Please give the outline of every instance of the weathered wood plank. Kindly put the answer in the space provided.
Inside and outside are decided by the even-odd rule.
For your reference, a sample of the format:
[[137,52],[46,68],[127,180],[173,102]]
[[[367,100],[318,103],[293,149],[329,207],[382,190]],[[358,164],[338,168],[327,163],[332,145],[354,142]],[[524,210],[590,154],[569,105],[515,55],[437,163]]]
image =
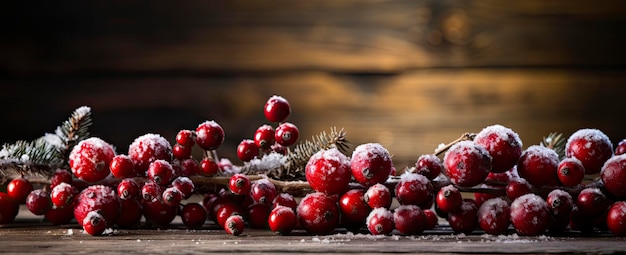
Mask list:
[[37,8],[30,5],[4,9],[0,24],[5,32],[0,44],[0,71],[7,75],[64,74],[111,72],[137,73],[167,71],[187,71],[203,73],[229,72],[233,73],[287,70],[318,70],[346,72],[399,72],[409,69],[435,67],[530,66],[625,66],[626,52],[623,48],[626,41],[622,31],[626,22],[626,3],[619,1],[592,3],[583,0],[550,2],[540,1],[503,1],[485,0],[468,2],[452,0],[442,1],[373,1],[319,1],[309,2],[277,1],[254,3],[235,1],[224,3],[193,1],[184,5],[177,3],[147,3],[136,1],[115,4],[97,1],[65,5],[43,4]]

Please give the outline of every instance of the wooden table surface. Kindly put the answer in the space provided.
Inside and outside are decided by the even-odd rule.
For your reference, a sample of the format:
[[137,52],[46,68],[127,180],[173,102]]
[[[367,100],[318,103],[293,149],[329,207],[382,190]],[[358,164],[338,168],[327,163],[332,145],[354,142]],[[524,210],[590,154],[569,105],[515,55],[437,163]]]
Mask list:
[[416,236],[402,236],[395,232],[388,236],[374,236],[364,232],[355,234],[339,229],[334,233],[324,236],[309,235],[302,230],[297,230],[288,236],[279,236],[268,230],[260,230],[246,229],[242,235],[237,237],[229,235],[214,225],[207,223],[202,230],[187,230],[177,217],[168,229],[115,229],[105,236],[89,236],[76,224],[53,226],[23,210],[14,223],[0,227],[0,253],[88,254],[97,253],[153,254],[170,253],[184,254],[197,253],[331,253],[489,253],[522,253],[526,254],[547,253],[593,253],[602,254],[626,252],[626,238],[614,237],[605,233],[599,233],[589,236],[583,236],[578,233],[569,233],[563,236],[547,236],[529,237],[519,236],[513,232],[499,236],[487,235],[477,231],[469,235],[455,235],[448,227],[443,226]]

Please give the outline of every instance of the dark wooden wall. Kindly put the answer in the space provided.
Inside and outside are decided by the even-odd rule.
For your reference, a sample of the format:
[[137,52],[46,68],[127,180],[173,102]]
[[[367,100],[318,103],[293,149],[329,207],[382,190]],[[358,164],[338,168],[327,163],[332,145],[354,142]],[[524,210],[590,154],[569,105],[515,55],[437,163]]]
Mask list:
[[0,42],[0,103],[1,143],[35,138],[54,129],[75,108],[82,105],[92,106],[94,115],[93,134],[113,143],[123,153],[136,136],[149,132],[158,132],[172,140],[179,129],[191,129],[204,120],[215,119],[226,128],[227,141],[221,153],[233,158],[236,144],[263,123],[262,106],[269,95],[278,94],[290,99],[294,112],[290,120],[299,126],[305,139],[332,126],[345,127],[352,143],[381,142],[390,150],[400,167],[413,163],[420,154],[431,152],[439,143],[451,141],[464,132],[476,132],[488,125],[499,123],[518,131],[526,146],[538,143],[542,136],[554,131],[569,134],[580,128],[593,127],[605,131],[615,144],[626,136],[626,121],[622,112],[626,81],[626,3],[619,1],[505,1],[491,0],[469,1],[440,0],[424,1],[237,1],[199,1],[158,3],[146,1],[54,3],[27,4],[2,8],[0,22],[3,33]]

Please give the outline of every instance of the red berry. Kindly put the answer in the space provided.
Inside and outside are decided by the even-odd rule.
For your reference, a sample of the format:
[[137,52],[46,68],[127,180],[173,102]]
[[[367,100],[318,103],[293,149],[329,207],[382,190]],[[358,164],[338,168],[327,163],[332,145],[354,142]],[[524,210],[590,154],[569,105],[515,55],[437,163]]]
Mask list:
[[285,206],[290,208],[295,211],[297,207],[298,203],[292,195],[288,193],[279,193],[275,198],[272,203],[273,207],[281,206]]
[[270,148],[271,151],[282,155],[286,155],[287,153],[287,147],[279,144],[278,143],[274,143]]
[[73,148],[69,155],[69,164],[72,171],[76,177],[89,183],[100,181],[107,177],[110,173],[109,164],[116,154],[112,146],[101,139],[96,137],[91,137],[80,142]]
[[373,209],[367,217],[366,222],[367,227],[371,234],[376,235],[385,235],[390,234],[393,230],[395,226],[394,221],[394,216],[387,208],[379,207],[380,208]]
[[455,186],[450,184],[441,188],[436,197],[436,201],[438,208],[444,212],[448,213],[457,211],[461,209],[463,199],[461,193]]
[[242,208],[238,205],[234,203],[225,203],[217,210],[216,215],[216,220],[219,226],[225,227],[226,225],[226,220],[230,217],[234,215],[244,215],[244,212]]
[[172,151],[174,158],[179,159],[181,160],[190,158],[192,153],[192,147],[186,147],[179,144],[175,144],[172,149]]
[[316,191],[325,193],[330,195],[343,193],[347,190],[351,177],[350,163],[349,159],[336,148],[333,148],[325,150],[321,150],[313,155],[309,160],[305,168],[305,176],[312,189]]
[[[211,202],[211,200],[208,202],[210,203],[208,208],[207,213],[210,219],[218,223],[217,219],[218,213],[218,212],[221,208],[225,206],[229,206],[238,207],[238,206],[233,200],[234,195],[231,193],[224,193],[226,194],[221,194],[218,196]],[[231,212],[233,211],[235,210],[231,210]],[[241,210],[236,210],[239,211]]]
[[162,196],[162,202],[167,205],[175,207],[179,206],[183,198],[183,196],[181,192],[175,187],[168,187],[163,191]]
[[384,183],[390,175],[391,169],[393,166],[392,160],[388,150],[378,143],[368,143],[366,144],[362,144],[356,147],[352,155],[350,163],[352,174],[357,182],[367,187],[371,186],[377,183]]
[[82,226],[86,233],[87,233],[93,236],[102,235],[106,229],[107,225],[106,219],[101,215],[99,211],[90,211],[85,217],[82,221]]
[[170,206],[157,200],[153,202],[142,200],[143,214],[146,219],[146,221],[151,223],[157,226],[166,226],[170,224],[174,219],[177,215],[179,206]]
[[606,221],[607,226],[613,235],[620,236],[626,236],[626,201],[618,201],[613,204],[610,208],[607,216]]
[[417,235],[422,233],[427,227],[427,220],[425,215],[421,208],[415,205],[401,205],[395,209],[393,216],[393,220],[395,227],[401,234],[408,235]]
[[174,172],[172,165],[168,161],[162,160],[154,160],[149,166],[147,173],[148,178],[156,183],[160,185],[165,185],[169,183],[173,176]]
[[255,204],[250,205],[247,210],[246,219],[249,224],[250,228],[255,229],[268,229],[268,218],[270,214],[271,208],[269,205],[263,204],[253,203]]
[[279,144],[287,147],[292,145],[295,144],[299,137],[299,129],[294,124],[287,122],[281,124],[276,128],[275,133],[275,141]]
[[274,95],[274,96],[270,97],[266,103],[264,107],[264,114],[267,120],[271,122],[282,122],[286,120],[289,116],[291,112],[290,103],[283,97]]
[[435,228],[438,224],[438,218],[437,213],[432,210],[428,209],[424,209],[423,212],[426,218],[426,230],[430,230]]
[[115,156],[111,161],[109,167],[114,177],[121,178],[128,178],[133,177],[141,175],[135,171],[135,167],[130,157],[124,154],[120,154]]
[[182,194],[184,199],[186,199],[190,197],[193,193],[195,188],[195,186],[192,180],[187,177],[178,177],[172,182],[172,186],[178,189]]
[[207,217],[206,212],[203,206],[197,203],[189,203],[184,206],[181,213],[181,218],[185,226],[191,229],[197,229],[201,227],[205,222]]
[[519,177],[511,170],[515,169],[516,172],[516,167],[515,167],[510,170],[503,173],[498,173],[490,172],[485,180],[486,184],[488,181],[490,185],[495,186],[505,186],[513,179],[515,179]]
[[550,232],[561,232],[566,229],[570,221],[570,216],[573,209],[574,203],[571,195],[564,191],[559,189],[555,189],[548,194],[546,201],[549,207],[551,214],[551,219],[549,228]]
[[27,180],[23,178],[17,178],[12,180],[11,180],[7,186],[6,192],[15,202],[20,203],[25,203],[26,199],[29,194],[33,189],[33,185]]
[[435,178],[440,175],[444,168],[440,158],[433,154],[424,154],[419,157],[416,163],[415,168],[415,173],[420,174],[426,176],[429,180],[433,180]]
[[462,141],[452,146],[446,153],[444,157],[444,168],[451,182],[456,185],[462,187],[471,187],[482,183],[486,178],[491,168],[491,157],[485,148],[471,141]]
[[238,236],[241,235],[244,230],[245,223],[243,217],[239,215],[232,215],[226,219],[224,226],[225,231],[229,234],[234,236]]
[[615,150],[615,155],[620,155],[626,153],[626,139],[624,139],[618,143],[618,145]]
[[[26,201],[26,205],[30,212],[36,215],[43,215],[47,212],[52,209],[52,203],[50,199],[50,196],[48,192],[42,189],[37,189],[32,191],[31,191],[27,197]],[[6,193],[1,193],[4,194]]]
[[619,198],[626,198],[626,154],[622,154],[611,158],[606,162],[602,169],[601,178],[605,186],[606,191],[611,194]]
[[199,163],[193,158],[189,158],[179,161],[178,163],[180,166],[179,176],[185,176],[189,177],[191,176],[195,176],[199,174],[201,170]]
[[267,179],[259,179],[253,183],[251,189],[250,194],[253,200],[258,203],[270,205],[273,201],[277,194],[277,190],[274,184]]
[[208,176],[212,176],[216,174],[220,171],[220,168],[217,162],[215,162],[215,160],[209,158],[205,158],[201,161],[200,166],[201,173]]
[[142,211],[143,209],[141,204],[138,200],[134,199],[128,199],[124,200],[121,200],[120,205],[120,212],[119,216],[116,222],[116,225],[123,228],[130,228],[138,225],[142,217]]
[[343,222],[351,227],[359,227],[365,224],[365,220],[371,211],[371,209],[368,204],[364,201],[365,190],[359,189],[353,189],[348,191],[341,196],[339,200],[339,207],[342,213],[342,218]]
[[255,144],[253,140],[247,139],[243,139],[239,144],[237,148],[237,157],[242,161],[247,162],[255,158],[259,155],[259,147]]
[[76,200],[76,204],[74,208],[74,215],[78,223],[82,224],[84,219],[89,212],[99,210],[107,223],[111,225],[115,224],[120,213],[119,202],[114,190],[107,186],[99,185],[92,185],[80,192]]
[[64,169],[57,169],[51,177],[50,180],[50,188],[54,188],[57,185],[61,183],[65,183],[72,184],[73,180],[72,179],[72,174],[68,171]]
[[520,176],[525,179],[534,186],[539,187],[546,185],[551,186],[558,186],[559,184],[557,171],[559,162],[559,158],[557,154],[554,150],[542,146],[532,145],[523,152],[517,166],[517,169]]
[[44,217],[46,220],[54,225],[61,225],[70,223],[70,221],[74,218],[73,211],[73,207],[69,206],[65,207],[59,207],[53,206],[53,208],[47,211],[44,215]]
[[141,191],[141,197],[142,197],[144,201],[153,202],[159,201],[161,198],[163,190],[161,186],[153,182],[147,182],[142,186]]
[[231,177],[229,181],[229,188],[232,193],[238,195],[246,195],[250,193],[251,187],[251,183],[247,176],[243,174],[236,174],[232,176]]
[[485,201],[495,198],[499,197],[503,197],[506,195],[504,190],[499,189],[495,189],[495,187],[489,185],[483,184],[481,184],[476,187],[488,190],[492,190],[495,192],[475,192],[474,195],[474,200],[478,206],[476,207],[480,207]]
[[205,121],[199,125],[196,129],[196,136],[197,134],[196,142],[198,146],[205,150],[214,150],[218,148],[223,142],[225,137],[223,128],[215,121]]
[[182,146],[190,148],[195,144],[196,140],[196,135],[193,131],[189,130],[180,130],[177,134],[175,139],[177,143],[181,145]]
[[584,166],[582,164],[579,159],[573,158],[566,158],[560,162],[557,173],[560,183],[566,186],[572,187],[580,184],[584,178],[585,172]]
[[278,233],[282,235],[286,235],[290,233],[294,229],[297,224],[297,218],[295,212],[291,208],[283,206],[276,206],[270,213],[268,219],[268,224],[271,231]]
[[400,182],[395,186],[395,195],[399,203],[403,205],[415,205],[419,206],[423,208],[427,208],[429,204],[431,204],[433,200],[433,188],[432,184],[429,179],[424,176],[420,174],[406,173],[401,176]]
[[254,137],[254,141],[257,146],[262,149],[270,149],[273,144],[274,144],[275,140],[275,132],[273,128],[269,125],[262,125],[262,126],[258,128],[255,132]]
[[540,197],[534,194],[526,194],[514,200],[510,207],[511,213],[510,218],[514,228],[521,235],[539,235],[545,232],[549,225],[550,219],[550,210],[547,203]]
[[334,229],[339,223],[339,211],[335,199],[321,192],[315,192],[307,195],[302,199],[297,209],[297,214],[300,224],[308,233],[315,234],[327,234],[334,230]]
[[580,160],[584,167],[586,174],[595,174],[600,172],[601,168],[606,161],[613,156],[613,147],[611,142],[607,136],[602,131],[595,129],[580,129],[571,135],[568,139],[566,145],[566,157],[574,157]]
[[576,205],[582,215],[593,218],[598,217],[605,213],[608,208],[611,204],[604,194],[597,188],[584,188],[580,193],[577,198]]
[[368,189],[364,195],[364,200],[372,209],[381,207],[389,209],[391,205],[392,201],[392,197],[390,192],[388,188],[382,184],[378,183],[368,188]]
[[506,194],[509,199],[514,200],[519,197],[526,194],[532,193],[532,188],[531,186],[526,179],[522,178],[518,178],[511,180],[507,185],[505,189],[506,189]]
[[479,210],[475,201],[470,199],[464,199],[462,202],[461,209],[454,212],[448,213],[448,221],[452,230],[456,233],[463,233],[468,234],[478,227],[478,218],[477,214]]
[[169,142],[161,136],[157,134],[145,134],[135,139],[129,147],[129,151],[128,154],[135,166],[135,170],[144,177],[151,163],[157,160],[171,161],[172,157],[172,148]]
[[79,192],[79,190],[71,185],[66,183],[61,183],[51,190],[50,197],[53,204],[58,207],[71,206],[73,203],[76,196]]
[[517,133],[501,125],[493,125],[485,128],[477,134],[474,140],[476,144],[483,146],[488,151],[492,158],[492,172],[500,173],[505,172],[516,165],[522,153],[522,143]]
[[478,216],[479,224],[480,228],[488,234],[497,235],[504,234],[508,228],[510,224],[510,207],[507,202],[500,198],[493,198],[484,202],[480,207],[478,211]]
[[[12,198],[6,193],[2,192],[0,192],[0,225],[2,225],[10,223],[14,220],[18,213],[19,209],[19,204]],[[28,209],[32,211],[30,207],[28,207]],[[26,205],[28,206],[28,202]]]

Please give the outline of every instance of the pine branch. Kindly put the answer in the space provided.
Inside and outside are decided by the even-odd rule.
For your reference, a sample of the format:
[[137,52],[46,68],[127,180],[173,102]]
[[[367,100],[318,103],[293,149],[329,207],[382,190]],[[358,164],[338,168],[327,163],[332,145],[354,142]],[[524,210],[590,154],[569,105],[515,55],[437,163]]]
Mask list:
[[4,179],[21,175],[42,176],[48,176],[52,171],[54,169],[61,166],[64,161],[60,153],[55,146],[50,144],[43,139],[39,139],[31,142],[23,141],[19,141],[13,144],[5,144],[0,152],[0,174]]
[[558,133],[554,132],[548,135],[548,136],[543,138],[540,144],[541,146],[552,149],[558,154],[561,159],[565,157],[565,152],[566,140],[562,133]]
[[69,119],[65,121],[56,129],[55,133],[59,138],[62,144],[59,146],[59,150],[65,159],[67,159],[72,148],[79,142],[89,137],[90,135],[89,128],[92,124],[91,113],[91,107],[83,106],[76,109],[72,114]]

